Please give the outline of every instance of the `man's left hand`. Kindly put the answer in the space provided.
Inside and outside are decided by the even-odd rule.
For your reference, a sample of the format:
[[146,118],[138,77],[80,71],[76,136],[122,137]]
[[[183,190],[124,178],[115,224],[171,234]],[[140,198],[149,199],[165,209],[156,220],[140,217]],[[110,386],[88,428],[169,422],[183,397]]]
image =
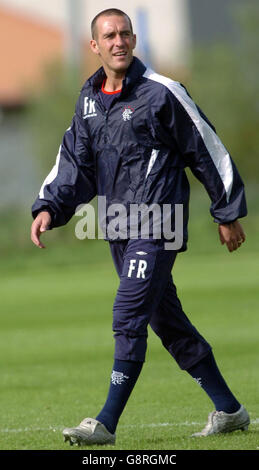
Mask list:
[[231,252],[238,249],[242,244],[245,240],[245,234],[241,225],[238,220],[228,224],[219,224],[218,227],[219,234],[220,240],[222,245],[226,244],[229,251]]

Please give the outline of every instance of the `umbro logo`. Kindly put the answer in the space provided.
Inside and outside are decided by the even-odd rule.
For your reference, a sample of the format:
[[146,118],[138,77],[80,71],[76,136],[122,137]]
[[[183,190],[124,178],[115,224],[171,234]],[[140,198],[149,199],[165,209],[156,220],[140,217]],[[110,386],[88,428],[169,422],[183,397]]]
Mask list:
[[92,117],[96,117],[97,115],[95,107],[95,100],[91,99],[88,98],[90,97],[85,97],[84,100],[84,106],[83,119],[89,118]]

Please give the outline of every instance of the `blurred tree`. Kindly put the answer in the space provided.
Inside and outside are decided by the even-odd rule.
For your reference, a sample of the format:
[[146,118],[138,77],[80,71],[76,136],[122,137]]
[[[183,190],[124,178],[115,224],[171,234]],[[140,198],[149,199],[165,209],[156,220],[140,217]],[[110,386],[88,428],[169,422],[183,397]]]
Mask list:
[[42,172],[41,177],[45,177],[54,165],[59,146],[65,131],[70,125],[74,112],[77,99],[82,86],[77,69],[70,68],[59,63],[53,63],[47,67],[45,74],[44,87],[43,92],[32,95],[27,110],[27,124],[31,136],[35,158],[39,161]]
[[188,88],[196,101],[216,127],[218,134],[230,152],[237,164],[243,177],[247,180],[256,180],[259,176],[259,90],[258,86],[259,64],[258,48],[259,38],[259,3],[252,1],[241,7],[236,8],[232,13],[239,26],[239,37],[235,44],[217,43],[209,46],[195,49],[192,61],[192,72]]

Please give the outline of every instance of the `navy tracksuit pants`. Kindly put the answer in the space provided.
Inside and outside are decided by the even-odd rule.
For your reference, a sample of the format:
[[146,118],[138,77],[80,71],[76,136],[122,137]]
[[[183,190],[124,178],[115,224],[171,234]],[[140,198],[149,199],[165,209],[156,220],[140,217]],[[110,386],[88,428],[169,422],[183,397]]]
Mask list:
[[138,361],[144,361],[147,347],[147,328],[149,324],[153,330],[160,338],[164,346],[174,358],[181,369],[188,369],[209,353],[211,347],[191,323],[183,311],[173,281],[171,273],[177,253],[171,250],[165,251],[163,240],[150,240],[136,239],[134,240],[112,241],[110,245],[113,260],[120,279],[120,283],[114,303],[113,314],[113,327],[115,342],[115,359]]

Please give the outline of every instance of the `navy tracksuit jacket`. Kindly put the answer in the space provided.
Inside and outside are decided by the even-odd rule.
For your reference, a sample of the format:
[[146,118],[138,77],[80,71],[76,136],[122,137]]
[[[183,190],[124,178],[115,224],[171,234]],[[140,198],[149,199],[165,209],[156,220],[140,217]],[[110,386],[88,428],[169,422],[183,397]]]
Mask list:
[[[184,226],[182,251],[186,250],[189,194],[189,184],[184,170],[188,166],[205,187],[211,200],[211,213],[216,223],[230,222],[247,214],[243,182],[229,154],[218,137],[212,125],[192,100],[181,84],[147,69],[138,58],[134,58],[123,81],[122,93],[107,112],[98,96],[105,74],[102,67],[87,80],[81,91],[71,125],[65,134],[54,167],[43,183],[38,197],[32,207],[32,213],[34,217],[42,210],[48,210],[52,217],[51,228],[66,224],[74,214],[78,205],[89,202],[97,195],[106,197],[107,206],[118,203],[123,204],[129,213],[130,204],[170,204],[173,222],[175,204],[182,204]],[[140,233],[137,240],[117,240],[110,243],[114,262],[121,280],[114,307],[115,357],[121,359],[144,360],[146,348],[147,328],[148,323],[160,337],[164,345],[175,358],[181,368],[189,368],[209,351],[210,347],[190,323],[181,308],[170,273],[177,253],[163,250],[160,240],[141,240]]]

